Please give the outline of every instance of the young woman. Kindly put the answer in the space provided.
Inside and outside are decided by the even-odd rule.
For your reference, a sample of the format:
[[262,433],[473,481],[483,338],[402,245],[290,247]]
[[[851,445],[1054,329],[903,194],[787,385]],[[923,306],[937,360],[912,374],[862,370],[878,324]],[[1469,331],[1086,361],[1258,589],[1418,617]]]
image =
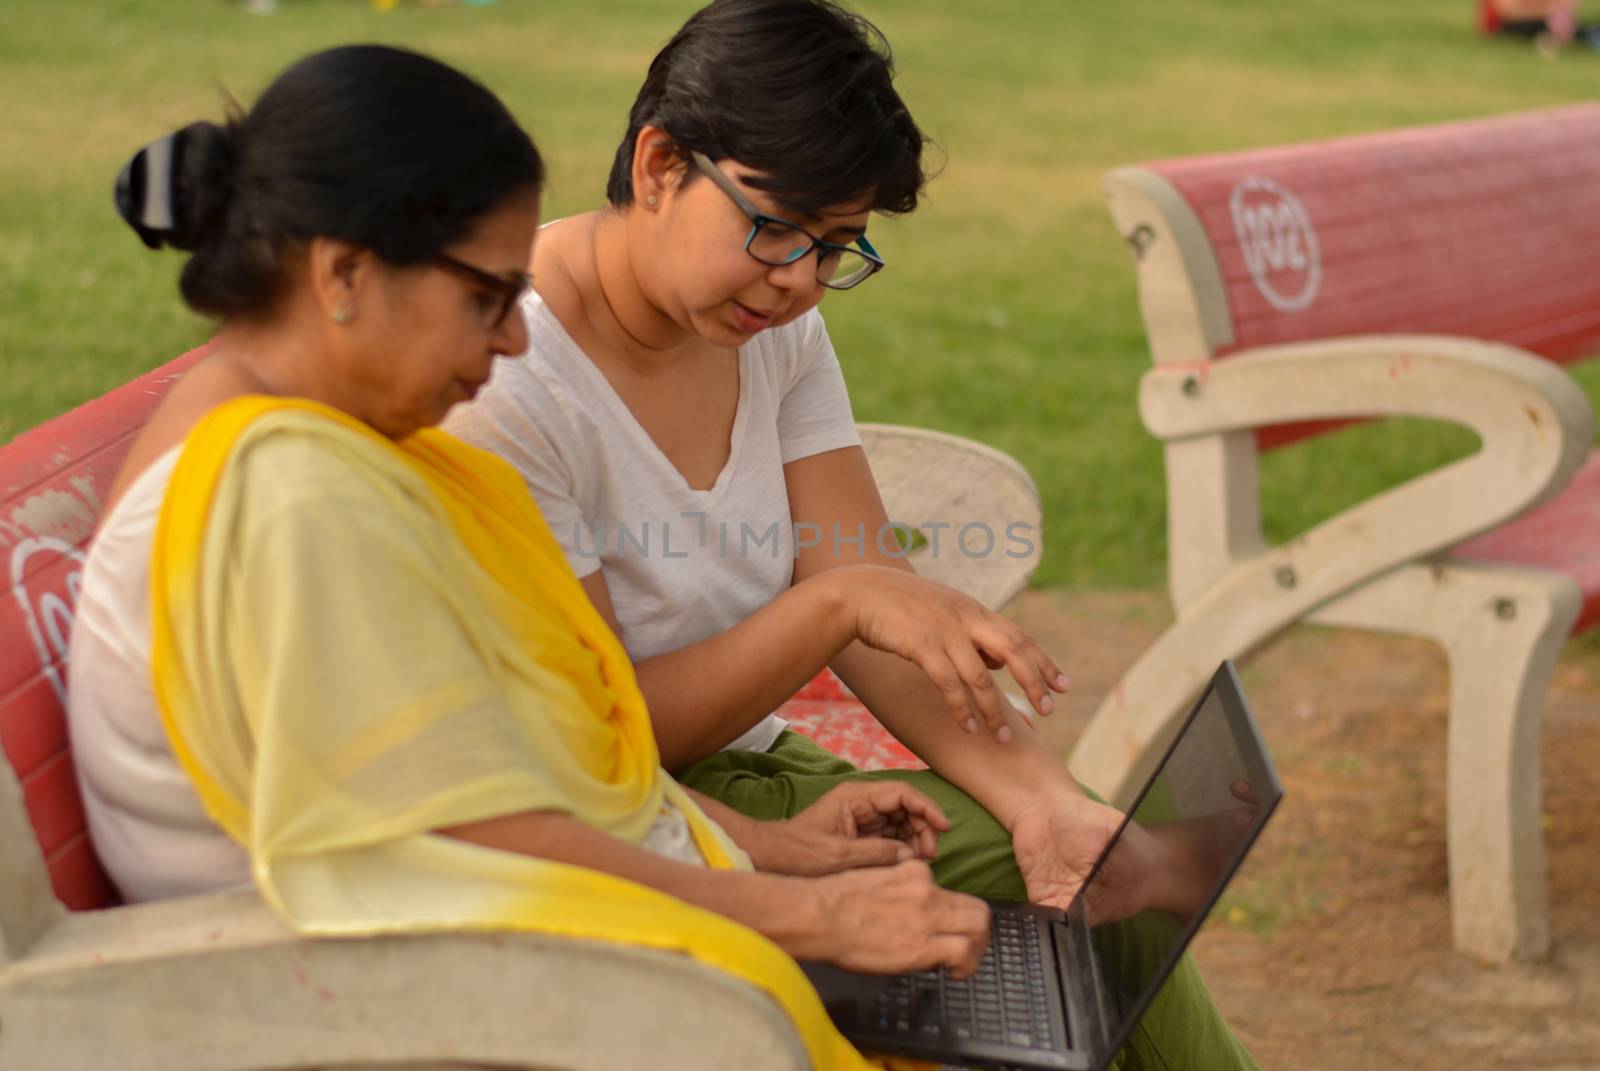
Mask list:
[[581,590],[517,475],[500,461],[431,428],[487,380],[494,356],[523,351],[528,335],[514,304],[526,288],[543,168],[534,146],[492,94],[457,72],[411,52],[362,45],[311,55],[278,78],[248,114],[224,127],[198,123],[142,149],[119,180],[118,205],[144,242],[191,252],[180,283],[188,305],[222,320],[211,353],[174,388],[133,446],[88,559],[71,652],[71,734],[95,845],[120,888],[135,901],[253,884],[301,930],[342,933],[427,927],[532,928],[685,949],[770,989],[794,1017],[819,1067],[858,1067],[787,953],[872,970],[974,966],[988,936],[983,902],[936,887],[924,862],[948,822],[933,803],[903,785],[849,786],[789,822],[760,823],[683,790],[664,773],[627,656]]
[[[995,688],[990,669],[1008,665],[1041,715],[1066,683],[1054,663],[1014,626],[953,591],[920,579],[875,536],[888,523],[857,437],[841,372],[816,306],[831,288],[863,301],[885,258],[866,237],[872,214],[911,212],[923,187],[923,137],[894,88],[887,46],[872,25],[825,0],[718,0],[690,19],[653,60],[614,160],[605,208],[545,227],[532,263],[537,289],[523,304],[531,346],[522,358],[501,362],[477,401],[453,412],[448,429],[509,459],[528,483],[590,598],[629,649],[666,764],[687,783],[751,816],[783,818],[843,782],[905,780],[936,800],[955,825],[941,840],[933,872],[947,888],[1066,906],[1120,817],[1088,797]],[[932,767],[932,772],[863,774],[791,731],[770,713],[824,665],[830,665],[876,716]],[[1138,1066],[1250,1067],[1187,962],[1152,1010],[1128,1051]],[[1126,903],[1181,910],[1195,898],[1203,866],[1167,845]],[[1124,956],[1140,955],[1135,922]]]

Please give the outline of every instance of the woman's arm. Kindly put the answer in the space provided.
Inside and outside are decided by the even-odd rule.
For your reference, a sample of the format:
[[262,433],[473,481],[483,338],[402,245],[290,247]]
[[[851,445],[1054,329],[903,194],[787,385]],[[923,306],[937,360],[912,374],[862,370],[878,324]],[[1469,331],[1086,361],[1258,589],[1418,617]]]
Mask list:
[[[1121,814],[1086,797],[1064,764],[1007,703],[1002,711],[1009,744],[997,734],[962,734],[940,710],[941,695],[925,676],[909,663],[855,642],[832,661],[833,668],[883,724],[936,771],[980,802],[1012,834],[1014,854],[1032,901],[1068,907],[1120,822]],[[888,521],[863,453],[855,450],[816,455],[785,466],[792,513],[797,519],[876,531]],[[1130,869],[1123,893],[1130,903],[1180,902],[1186,869],[1165,843],[1154,843],[1144,858],[1145,867]],[[836,571],[857,560],[853,543],[848,559],[823,546],[803,552],[796,564],[796,581],[812,580]],[[875,538],[859,543],[861,555],[886,567],[912,570],[904,559],[886,559],[878,551]],[[1050,696],[1035,685],[1028,689],[1035,708],[1048,714]]]
[[[636,675],[651,714],[664,767],[676,769],[716,752],[789,697],[855,639],[907,662],[912,672],[929,681],[946,720],[975,734],[981,723],[1008,740],[1006,705],[985,663],[1007,664],[1042,710],[1049,710],[1048,692],[1066,687],[1057,668],[1018,626],[955,591],[921,579],[900,563],[888,569],[875,561],[863,564],[842,563],[798,581],[765,606],[721,634],[635,664]],[[615,630],[618,624],[602,574],[596,571],[582,581],[594,604]],[[837,453],[860,455],[859,447]]]
[[931,799],[902,782],[890,780],[846,782],[836,786],[792,818],[770,821],[755,820],[694,789],[685,789],[701,807],[748,855],[757,870],[801,876],[821,876],[861,867],[884,866],[915,858],[931,861],[937,856],[937,835],[952,828],[948,819]]
[[830,663],[835,672],[884,726],[942,777],[966,791],[1010,830],[1017,816],[1053,790],[1081,796],[1081,790],[1060,758],[1050,751],[1038,735],[1009,704],[1003,715],[1007,741],[987,733],[967,734],[942,714],[941,696],[916,666],[858,643],[848,647]]
[[737,871],[715,870],[673,861],[621,840],[561,812],[521,812],[436,831],[441,834],[491,848],[594,869],[645,885],[722,915],[759,931],[795,957],[828,961],[851,969],[887,973],[945,965],[960,976],[974,971],[988,939],[988,910],[981,900],[937,888],[926,865],[915,861],[810,879]]
[[[1003,744],[995,734],[964,734],[941,712],[941,696],[918,666],[855,642],[833,660],[832,667],[882,723],[936,771],[980,802],[1012,835],[1015,854],[1032,900],[1067,907],[1120,823],[1121,814],[1086,797],[1067,767],[1007,703],[1002,714],[1012,742]],[[884,557],[871,536],[888,520],[862,451],[849,450],[817,455],[785,467],[793,516],[829,526],[836,522],[848,530],[862,524],[870,537],[860,543],[860,555],[870,563],[912,571],[907,561]],[[1152,838],[1137,867],[1129,867],[1120,893],[1136,911],[1143,902],[1163,907],[1189,903],[1197,883],[1194,861],[1178,839]],[[845,557],[824,546],[803,551],[796,564],[796,580],[813,579],[860,560],[854,543]],[[1049,710],[1048,693],[1030,689],[1036,709]]]
[[[1056,793],[1082,794],[1060,758],[1054,755],[1008,703],[1001,703],[1001,731],[968,735],[943,713],[944,697],[915,664],[855,642],[832,660],[832,668],[883,724],[939,774],[970,794],[1010,830],[1020,815]],[[858,448],[821,454],[790,463],[785,469],[792,516],[831,529],[835,523],[851,533],[860,525],[869,537],[840,554],[826,544],[801,551],[796,562],[796,584],[826,575],[828,571],[861,561],[914,573],[908,561],[883,555],[873,535],[889,522],[862,450]],[[1036,681],[1029,698],[1042,714],[1054,708],[1048,690]]]
[[[637,663],[634,669],[654,726],[662,766],[673,771],[710,755],[732,741],[798,691],[817,671],[848,645],[855,636],[847,614],[847,596],[832,579],[792,588],[732,628],[702,641]],[[580,580],[594,604],[615,632],[619,626],[601,570]]]

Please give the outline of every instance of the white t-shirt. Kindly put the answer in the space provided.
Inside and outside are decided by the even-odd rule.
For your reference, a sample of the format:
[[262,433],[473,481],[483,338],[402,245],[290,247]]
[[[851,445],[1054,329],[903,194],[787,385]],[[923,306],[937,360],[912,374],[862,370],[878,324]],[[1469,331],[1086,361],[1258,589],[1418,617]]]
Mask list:
[[[814,309],[789,324],[761,332],[739,349],[739,395],[728,460],[711,489],[693,490],[536,292],[523,301],[530,346],[521,357],[497,360],[492,378],[472,403],[456,407],[444,423],[446,430],[504,457],[520,471],[573,568],[581,578],[602,569],[625,648],[635,662],[696,643],[729,629],[779,596],[792,582],[795,542],[782,466],[807,456],[860,444],[841,370],[819,313]],[[726,749],[766,750],[786,723],[770,714]],[[797,539],[811,542],[829,534],[801,530]]]

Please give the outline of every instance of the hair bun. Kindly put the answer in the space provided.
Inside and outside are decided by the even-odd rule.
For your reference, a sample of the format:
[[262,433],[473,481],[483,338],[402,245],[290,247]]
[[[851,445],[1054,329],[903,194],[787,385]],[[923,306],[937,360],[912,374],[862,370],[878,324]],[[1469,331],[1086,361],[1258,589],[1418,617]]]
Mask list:
[[194,250],[215,229],[231,197],[235,147],[233,131],[209,122],[197,122],[144,146],[126,164],[116,179],[114,198],[118,212],[148,248],[158,249],[165,245],[181,250]]

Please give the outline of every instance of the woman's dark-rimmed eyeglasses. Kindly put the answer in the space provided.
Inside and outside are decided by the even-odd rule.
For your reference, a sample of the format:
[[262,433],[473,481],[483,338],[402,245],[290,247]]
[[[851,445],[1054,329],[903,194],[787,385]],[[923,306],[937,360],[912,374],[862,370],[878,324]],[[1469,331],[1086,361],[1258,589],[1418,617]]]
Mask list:
[[744,244],[745,251],[756,260],[769,266],[780,267],[794,263],[815,251],[817,255],[817,281],[828,288],[842,290],[854,287],[884,267],[885,262],[863,234],[849,246],[827,241],[790,222],[764,214],[742,194],[732,180],[712,163],[702,152],[691,151],[692,162],[751,220],[752,226]]
[[484,315],[491,329],[498,328],[512,309],[532,286],[532,276],[524,271],[499,274],[490,272],[443,253],[437,253],[430,259],[431,263],[475,284],[489,293],[482,295],[484,302]]

